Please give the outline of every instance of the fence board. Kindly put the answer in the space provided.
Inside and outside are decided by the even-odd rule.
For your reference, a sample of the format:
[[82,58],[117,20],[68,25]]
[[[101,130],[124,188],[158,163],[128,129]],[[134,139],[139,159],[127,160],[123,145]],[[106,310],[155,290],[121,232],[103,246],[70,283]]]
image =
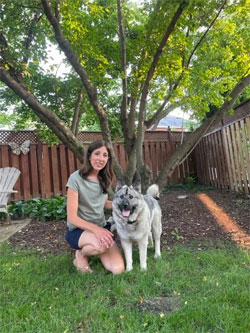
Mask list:
[[198,161],[201,163],[198,165],[202,166],[198,169],[199,171],[199,175],[200,173],[199,179],[204,179],[205,182],[208,183],[208,179],[207,175],[208,169],[206,166],[207,162],[205,157],[204,154],[206,139],[204,139],[198,147],[201,149],[197,155],[196,153],[197,157],[196,161]]
[[25,199],[29,199],[31,191],[30,180],[30,176],[29,178],[30,173],[29,162],[29,154],[26,155],[22,154],[20,155],[21,163],[20,162],[21,169],[20,167],[23,177],[22,187],[23,191],[23,198]]
[[236,137],[236,141],[237,145],[238,153],[237,152],[239,163],[239,177],[241,180],[242,185],[243,189],[242,190],[246,193],[248,193],[248,186],[247,182],[246,173],[244,172],[245,168],[244,163],[243,150],[241,149],[242,145],[241,133],[242,129],[242,128],[240,129],[239,125],[241,125],[237,122],[235,123]]
[[74,172],[76,169],[75,163],[74,156],[73,152],[68,149],[66,149],[67,153],[68,161],[68,166],[69,172],[70,174]]
[[222,131],[219,131],[217,137],[219,149],[220,165],[221,165],[220,172],[220,176],[219,176],[221,179],[220,185],[221,183],[221,188],[228,188],[228,184],[227,179],[228,171],[226,167],[226,159],[224,151],[223,140],[223,135]]
[[156,176],[157,176],[162,167],[162,159],[160,146],[160,142],[158,141],[156,141],[155,144],[156,153],[157,163],[157,167]]
[[53,187],[52,191],[54,196],[60,194],[60,188],[59,177],[60,173],[59,172],[58,153],[58,146],[56,145],[52,145],[50,150],[51,156],[52,173],[53,183],[52,181]]
[[69,174],[67,167],[66,157],[65,146],[61,144],[59,146],[59,153],[60,159],[59,163],[60,167],[61,183],[61,190],[62,188],[61,194],[65,195],[66,193],[66,185]]
[[209,174],[210,181],[211,185],[216,186],[215,179],[214,171],[213,160],[212,153],[213,155],[213,149],[211,141],[211,136],[207,137],[207,155],[208,155],[206,159],[207,159]]
[[233,183],[234,189],[237,193],[238,191],[238,185],[236,172],[236,168],[234,156],[234,152],[235,150],[233,148],[233,140],[231,136],[232,130],[231,126],[230,125],[227,129],[227,134],[228,144],[230,160],[230,165],[232,170],[233,178]]
[[151,163],[151,167],[153,178],[155,178],[157,174],[158,168],[158,159],[156,153],[156,146],[154,141],[152,142],[150,142],[150,149]]
[[[38,142],[37,148],[37,152],[38,170],[38,174],[39,180],[38,180],[40,191],[41,197],[45,198],[45,189],[44,176],[44,172],[43,155],[43,146],[41,142]],[[22,178],[22,173],[21,176]]]
[[199,146],[198,144],[195,151],[196,158],[196,162],[199,166],[200,164],[200,168],[197,169],[197,174],[196,172],[197,179],[204,179],[204,177],[202,177],[202,160],[201,156],[202,152],[202,146],[203,142],[201,142]]
[[217,133],[214,133],[213,138],[214,142],[213,143],[214,156],[215,160],[214,161],[216,173],[216,183],[218,188],[221,188],[221,184],[220,183],[221,179],[220,174],[221,167],[220,166],[220,162],[219,147],[218,142]]
[[40,192],[39,189],[39,180],[38,167],[37,160],[38,162],[37,155],[36,144],[31,144],[30,149],[30,161],[32,161],[32,163],[30,163],[31,175],[31,180],[32,196],[34,197],[38,197]]
[[204,142],[203,148],[204,168],[205,174],[205,178],[208,184],[211,185],[209,173],[209,165],[206,152],[208,152],[208,141],[207,137],[205,137]]
[[7,167],[8,167],[10,162],[9,159],[9,152],[8,154],[9,147],[7,146],[1,146],[2,150],[1,148],[1,166],[2,168]]
[[240,172],[240,167],[238,155],[239,153],[237,144],[236,139],[236,135],[235,124],[232,124],[231,127],[232,138],[233,146],[233,155],[235,166],[235,170],[237,181],[237,186],[242,193],[243,187],[242,180]]
[[216,132],[215,135],[216,143],[215,141],[216,153],[217,164],[218,180],[218,184],[219,188],[223,188],[225,185],[225,175],[224,158],[223,149],[221,141],[221,132]]
[[222,131],[223,135],[223,139],[225,152],[226,157],[227,167],[229,174],[229,185],[231,190],[234,190],[234,176],[233,171],[231,167],[230,149],[228,139],[228,132],[227,128],[223,128]]
[[250,136],[249,134],[249,139],[248,141],[247,134],[247,122],[243,122],[245,121],[243,120],[240,121],[242,131],[243,143],[243,155],[245,156],[244,160],[246,167],[246,177],[248,185],[248,192],[250,192],[250,154],[249,152],[250,148]]
[[217,137],[217,133],[214,133],[213,136],[213,141],[212,143],[213,147],[214,165],[216,177],[215,179],[216,183],[216,187],[221,188],[221,185],[220,180],[221,182],[220,171],[221,169],[220,162],[219,147]]
[[248,114],[244,119],[240,119],[206,135],[197,146],[195,150],[197,174],[198,180],[203,182],[206,184],[211,184],[219,188],[223,188],[238,192],[250,193],[250,129],[250,118]]
[[44,188],[45,198],[48,198],[52,196],[51,186],[52,182],[51,167],[50,159],[49,154],[49,149],[48,145],[43,145],[43,149],[42,154],[43,152],[42,158],[43,172],[43,176]]

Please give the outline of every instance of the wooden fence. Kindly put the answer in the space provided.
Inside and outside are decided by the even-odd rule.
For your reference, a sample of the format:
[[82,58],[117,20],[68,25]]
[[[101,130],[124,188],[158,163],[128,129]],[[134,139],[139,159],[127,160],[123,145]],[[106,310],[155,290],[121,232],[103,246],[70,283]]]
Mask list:
[[250,115],[221,127],[206,135],[195,149],[196,167],[198,180],[206,184],[225,189],[237,192],[250,193]]
[[[47,198],[56,195],[66,195],[66,190],[65,185],[70,174],[81,167],[80,162],[75,157],[71,151],[61,144],[49,146],[38,141],[38,143],[31,143],[29,153],[17,155],[13,153],[9,145],[5,144],[0,144],[0,167],[12,166],[17,168],[22,172],[15,186],[18,193],[12,196],[15,199],[27,199],[37,197]],[[170,140],[145,141],[143,146],[144,154],[144,159],[151,169],[154,177],[155,177],[162,168],[170,155],[175,151],[179,141]],[[177,168],[168,183],[178,183],[183,181],[193,170],[192,156]],[[114,150],[123,169],[125,170],[127,166],[127,160],[124,148],[120,143],[114,143]]]

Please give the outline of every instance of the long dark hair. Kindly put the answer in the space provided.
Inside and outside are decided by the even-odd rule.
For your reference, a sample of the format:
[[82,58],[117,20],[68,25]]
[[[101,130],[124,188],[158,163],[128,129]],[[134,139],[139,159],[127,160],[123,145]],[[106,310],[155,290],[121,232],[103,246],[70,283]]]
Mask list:
[[88,177],[92,170],[92,166],[90,162],[90,156],[94,150],[95,150],[104,146],[107,149],[109,158],[108,159],[107,163],[103,169],[99,171],[98,176],[99,181],[104,193],[108,193],[108,190],[111,185],[114,176],[113,167],[113,161],[110,148],[108,144],[103,140],[96,140],[90,144],[85,154],[83,166],[79,173],[80,173],[81,177],[85,179]]

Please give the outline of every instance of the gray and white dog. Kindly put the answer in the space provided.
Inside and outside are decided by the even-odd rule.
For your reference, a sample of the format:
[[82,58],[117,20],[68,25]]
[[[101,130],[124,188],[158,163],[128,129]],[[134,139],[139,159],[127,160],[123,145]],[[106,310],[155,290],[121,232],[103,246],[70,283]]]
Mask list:
[[118,234],[121,240],[121,244],[124,251],[126,262],[126,270],[129,271],[133,269],[132,248],[132,243],[137,242],[139,250],[140,266],[142,270],[147,270],[147,248],[149,241],[153,247],[153,239],[155,244],[155,251],[154,258],[157,258],[161,256],[160,243],[160,239],[162,231],[161,216],[161,209],[156,199],[159,199],[159,190],[158,185],[154,184],[149,187],[146,195],[141,195],[141,186],[140,184],[129,186],[125,185],[120,181],[117,182],[115,195],[113,201],[113,219]]

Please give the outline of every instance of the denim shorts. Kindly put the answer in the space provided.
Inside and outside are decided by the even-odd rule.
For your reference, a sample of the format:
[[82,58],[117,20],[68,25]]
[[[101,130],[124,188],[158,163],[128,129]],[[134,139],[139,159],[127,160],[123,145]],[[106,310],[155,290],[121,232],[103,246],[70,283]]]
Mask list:
[[[65,237],[66,240],[71,247],[72,248],[76,250],[78,250],[80,249],[78,245],[78,243],[82,233],[85,231],[79,228],[75,228],[77,229],[71,230],[73,231],[67,230]],[[104,228],[110,230],[111,226],[111,223],[109,222],[108,221],[104,227]]]

